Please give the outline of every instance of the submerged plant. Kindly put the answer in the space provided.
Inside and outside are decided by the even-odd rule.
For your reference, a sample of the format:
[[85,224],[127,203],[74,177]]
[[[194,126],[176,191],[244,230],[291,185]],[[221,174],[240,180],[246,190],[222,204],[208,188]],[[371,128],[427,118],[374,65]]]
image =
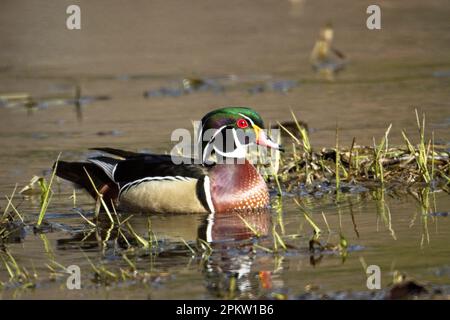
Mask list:
[[42,188],[43,192],[43,197],[41,205],[41,207],[36,225],[38,227],[40,226],[43,220],[48,208],[53,192],[51,188],[55,177],[58,163],[61,153],[60,153],[57,158],[55,165],[52,172],[50,180],[48,184],[49,185]]

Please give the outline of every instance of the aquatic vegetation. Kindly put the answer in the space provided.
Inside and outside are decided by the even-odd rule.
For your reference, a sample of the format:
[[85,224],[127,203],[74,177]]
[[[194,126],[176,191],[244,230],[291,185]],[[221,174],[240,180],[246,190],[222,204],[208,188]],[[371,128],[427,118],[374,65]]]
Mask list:
[[110,96],[104,95],[82,95],[81,85],[77,84],[68,86],[64,91],[68,90],[68,92],[49,93],[42,96],[34,96],[27,92],[13,92],[0,95],[0,107],[7,108],[25,109],[29,114],[37,110],[42,110],[47,109],[50,107],[60,107],[73,106],[78,120],[82,120],[82,107],[98,101],[110,100]]
[[163,97],[177,97],[189,94],[196,92],[206,92],[208,91],[216,93],[220,93],[224,91],[224,86],[214,79],[204,78],[185,78],[180,81],[177,81],[174,85],[161,87],[162,88],[156,89],[148,90],[144,92],[144,98]]
[[41,186],[42,194],[42,200],[41,207],[37,223],[36,224],[37,227],[41,227],[40,226],[43,220],[49,205],[53,192],[51,188],[54,180],[55,178],[57,168],[57,164],[61,154],[59,154],[52,172],[50,180],[48,184],[42,183],[42,188]]
[[180,97],[195,93],[206,92],[210,92],[214,94],[221,94],[230,91],[242,91],[253,95],[271,92],[286,94],[300,86],[302,80],[296,79],[274,79],[270,76],[245,76],[230,75],[212,78],[202,77],[204,78],[191,77],[187,77],[180,80],[175,80],[166,86],[162,86],[157,89],[146,90],[143,94],[145,98]]
[[[271,184],[278,189],[280,184],[282,188],[291,192],[298,191],[303,182],[308,186],[335,185],[335,192],[345,191],[358,186],[371,189],[380,187],[399,188],[420,188],[429,185],[436,189],[439,188],[448,192],[450,161],[450,154],[446,147],[434,144],[434,133],[431,139],[425,141],[425,117],[420,120],[416,111],[419,135],[419,142],[416,147],[402,130],[402,134],[406,143],[406,147],[395,147],[388,144],[388,137],[393,125],[389,126],[379,144],[374,141],[373,146],[357,146],[355,137],[350,148],[341,147],[338,142],[338,129],[336,133],[336,145],[334,149],[323,148],[319,151],[311,147],[306,130],[299,126],[299,134],[295,134],[283,126],[279,126],[285,130],[293,141],[293,147],[282,159],[283,164],[279,169],[279,176],[270,179]],[[313,187],[310,192],[316,192]],[[302,139],[296,137],[300,135]]]
[[25,268],[20,266],[10,252],[4,251],[5,252],[0,252],[0,256],[2,260],[4,266],[9,274],[9,278],[8,282],[0,282],[0,288],[12,286],[13,287],[19,287],[22,289],[34,288],[36,284],[35,283],[37,276],[35,273],[31,273]]
[[255,85],[249,88],[248,91],[251,94],[256,94],[266,92],[274,92],[287,93],[300,85],[300,81],[296,80],[278,80],[274,81],[270,81],[265,83]]
[[[264,297],[282,299],[293,297],[276,290],[277,274],[283,270],[283,260],[290,255],[306,255],[311,266],[316,267],[328,259],[339,259],[341,263],[348,263],[360,249],[348,232],[353,229],[357,240],[360,234],[348,195],[362,193],[369,195],[375,202],[377,222],[381,221],[393,240],[397,239],[392,217],[386,196],[407,183],[407,190],[418,202],[418,214],[421,225],[420,247],[430,242],[429,224],[437,220],[438,210],[432,204],[435,190],[445,190],[449,182],[449,152],[434,143],[434,136],[427,141],[425,137],[425,122],[418,117],[419,143],[413,146],[411,138],[405,138],[406,146],[394,147],[389,144],[390,125],[378,144],[375,139],[373,146],[358,146],[354,138],[350,148],[340,146],[338,128],[334,148],[320,150],[311,145],[307,130],[294,114],[291,125],[277,124],[291,141],[292,149],[272,164],[274,175],[265,175],[274,194],[271,212],[247,214],[243,212],[226,219],[218,217],[205,217],[203,226],[199,226],[197,240],[177,236],[173,239],[157,236],[151,218],[147,219],[146,228],[137,229],[134,224],[136,217],[117,210],[113,203],[107,203],[96,189],[97,199],[92,212],[77,208],[77,192],[72,189],[67,200],[78,215],[80,225],[72,229],[70,238],[58,240],[57,249],[64,250],[78,248],[85,256],[83,272],[88,272],[89,282],[84,282],[82,287],[159,286],[172,278],[172,274],[159,267],[164,259],[182,259],[190,269],[191,265],[202,270],[214,296],[227,299]],[[56,261],[52,245],[45,233],[58,228],[47,215],[54,197],[54,167],[48,180],[43,177],[35,177],[18,193],[27,197],[40,196],[39,219],[29,219],[16,204],[17,185],[6,200],[5,208],[0,220],[0,254],[7,279],[0,279],[0,290],[36,288],[45,281],[63,282],[67,277],[67,268]],[[44,245],[47,272],[31,272],[21,265],[8,249],[13,240],[28,235],[26,229],[35,231]],[[380,293],[379,298],[407,297],[431,293],[430,289],[413,291],[422,286],[413,280],[393,284]],[[313,212],[314,204],[309,195],[328,194],[332,205],[337,212],[336,218],[323,211]],[[298,228],[287,227],[283,207],[287,198],[296,203],[301,222]],[[269,259],[274,263],[271,267],[252,269],[253,260],[263,261]],[[295,298],[319,297],[312,284],[305,294]],[[257,294],[246,289],[245,281],[260,288]],[[99,252],[99,259],[86,255],[92,249]],[[411,221],[411,227],[417,219],[415,214]]]

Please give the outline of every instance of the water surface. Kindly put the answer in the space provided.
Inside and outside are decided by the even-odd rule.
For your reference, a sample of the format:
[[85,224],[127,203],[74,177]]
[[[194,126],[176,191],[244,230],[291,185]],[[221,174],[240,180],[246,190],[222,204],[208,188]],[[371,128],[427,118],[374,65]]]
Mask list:
[[[82,1],[82,31],[65,30],[65,8],[71,1],[51,1],[45,4],[28,1],[3,1],[0,7],[0,94],[27,93],[39,101],[37,107],[5,106],[0,108],[0,195],[10,195],[16,183],[22,188],[34,175],[48,175],[52,164],[61,151],[63,159],[80,160],[89,155],[88,148],[98,146],[165,152],[171,150],[170,134],[174,128],[190,128],[192,122],[213,108],[226,105],[245,105],[254,107],[268,123],[290,120],[290,108],[311,127],[311,143],[317,148],[334,146],[336,124],[340,129],[340,143],[349,146],[354,136],[358,144],[372,144],[372,138],[380,139],[391,122],[390,144],[402,144],[401,129],[416,138],[415,108],[426,113],[428,135],[434,130],[436,142],[448,145],[450,138],[450,58],[450,4],[446,1],[383,1],[382,6],[382,31],[369,31],[365,26],[367,1],[242,1],[181,3],[172,1],[135,1],[126,7],[119,1]],[[136,279],[103,284],[96,282],[90,262],[116,271],[130,267],[122,257],[124,247],[113,235],[88,233],[86,224],[72,208],[72,185],[60,181],[45,219],[54,227],[51,232],[36,235],[31,228],[24,231],[20,240],[6,246],[20,265],[39,274],[36,289],[4,288],[0,291],[1,298],[149,298],[194,299],[279,297],[300,298],[325,294],[339,298],[339,292],[377,298],[377,293],[368,291],[362,262],[379,265],[382,271],[382,289],[388,288],[395,270],[403,272],[422,283],[442,287],[446,296],[450,285],[449,234],[449,198],[447,193],[428,191],[428,203],[418,202],[413,194],[384,191],[314,197],[300,196],[323,231],[322,240],[326,242],[328,235],[322,212],[330,225],[329,243],[338,244],[342,234],[349,244],[346,256],[334,251],[311,256],[308,247],[313,231],[289,194],[280,201],[273,195],[274,208],[255,223],[268,232],[259,240],[236,228],[236,219],[216,221],[216,225],[228,226],[244,239],[213,244],[213,253],[193,255],[181,239],[195,247],[197,237],[204,235],[208,217],[195,215],[150,216],[152,229],[159,241],[153,255],[142,249],[127,253],[139,272]],[[331,82],[314,74],[309,63],[309,55],[320,28],[331,20],[335,30],[335,45],[348,56],[349,66]],[[82,272],[82,290],[66,290],[64,275],[54,281],[47,265],[55,260],[63,266],[80,265]],[[14,202],[27,221],[36,221],[39,210],[39,198],[16,196]],[[185,78],[205,79],[214,86],[188,93],[179,91]],[[288,243],[288,250],[271,253],[254,245],[273,248],[272,225]],[[135,231],[146,236],[148,216],[136,215],[129,220]],[[95,203],[78,190],[76,206],[89,214]],[[78,109],[70,100],[76,96],[77,86],[85,103]],[[7,281],[9,277],[3,263],[0,267],[0,281]],[[284,236],[278,223],[281,215],[284,227]],[[148,90],[165,94],[144,95]],[[7,202],[3,196],[0,205],[3,209]]]

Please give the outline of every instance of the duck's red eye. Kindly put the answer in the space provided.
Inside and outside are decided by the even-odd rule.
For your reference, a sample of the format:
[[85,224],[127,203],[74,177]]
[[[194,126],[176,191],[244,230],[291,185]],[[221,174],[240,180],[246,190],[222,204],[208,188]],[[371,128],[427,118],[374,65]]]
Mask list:
[[243,129],[248,127],[248,122],[244,119],[238,119],[236,123],[239,128]]

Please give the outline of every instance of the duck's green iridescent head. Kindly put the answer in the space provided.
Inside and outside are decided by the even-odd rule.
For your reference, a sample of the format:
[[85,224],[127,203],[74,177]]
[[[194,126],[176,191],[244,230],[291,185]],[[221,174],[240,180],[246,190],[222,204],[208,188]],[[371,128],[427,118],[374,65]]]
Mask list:
[[[262,119],[260,115],[254,110],[250,108],[244,107],[225,107],[223,108],[217,109],[210,112],[204,116],[201,122],[204,129],[218,129],[223,126],[245,129],[251,126],[251,122],[252,122],[263,130],[264,124]],[[242,119],[243,121],[239,121]]]
[[[214,141],[221,134],[222,141],[225,145],[228,140],[232,139],[234,143],[233,150],[222,150],[218,151],[216,145],[214,148],[216,152],[220,152],[223,156],[235,158],[242,157],[243,154],[239,147],[248,145],[252,143],[276,149],[281,151],[281,146],[271,141],[264,131],[264,123],[260,115],[253,109],[246,107],[231,106],[214,110],[205,115],[201,121],[200,137],[202,140],[202,151],[208,151],[208,147],[212,150]],[[226,131],[231,134],[225,134]]]

